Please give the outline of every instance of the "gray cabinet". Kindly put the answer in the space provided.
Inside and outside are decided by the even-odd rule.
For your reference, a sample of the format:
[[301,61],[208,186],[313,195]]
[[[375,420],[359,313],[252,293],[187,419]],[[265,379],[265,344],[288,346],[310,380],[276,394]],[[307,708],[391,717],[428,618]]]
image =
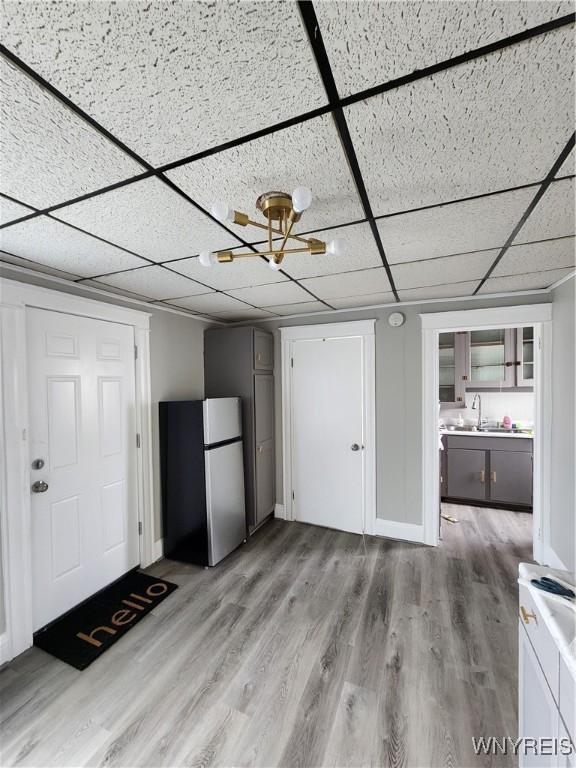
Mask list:
[[456,436],[444,435],[445,455],[441,463],[441,489],[442,497],[450,500],[473,504],[530,508],[532,504],[532,440],[524,438],[502,437]]
[[242,397],[246,502],[248,524],[252,531],[273,512],[275,504],[274,386],[273,370],[274,364],[274,336],[261,329],[249,327],[211,329],[205,332],[204,343],[205,375],[205,397]]

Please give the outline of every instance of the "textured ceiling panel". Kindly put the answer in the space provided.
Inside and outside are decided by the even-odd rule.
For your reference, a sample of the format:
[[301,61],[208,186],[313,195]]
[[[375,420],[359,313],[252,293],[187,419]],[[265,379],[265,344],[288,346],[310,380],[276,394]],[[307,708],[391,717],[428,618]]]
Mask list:
[[93,287],[106,292],[119,295],[137,300],[148,302],[150,301],[150,297],[130,291],[122,287],[121,288],[107,284],[97,280],[88,279],[82,281],[82,287],[88,286]]
[[213,247],[221,249],[238,245],[238,241],[231,235],[157,178],[148,178],[58,210],[56,215],[60,218],[98,235],[154,261],[163,261],[197,255],[200,251]]
[[224,313],[228,319],[236,313],[244,313],[252,309],[244,303],[232,297],[222,293],[213,293],[208,295],[198,296],[192,296],[175,300],[168,303],[196,312],[203,313],[217,317]]
[[564,162],[560,167],[555,177],[560,177],[570,175],[574,175],[576,171],[576,155],[574,150],[572,150]]
[[142,172],[143,168],[69,109],[4,58],[0,56],[0,151],[2,158],[2,173],[0,183],[0,191],[35,207],[44,208],[106,186]]
[[331,275],[304,280],[302,284],[320,298],[329,301],[333,298],[341,298],[365,294],[385,292],[390,290],[390,284],[384,268],[375,268],[362,271],[357,271],[345,274]]
[[315,4],[317,15],[340,95],[347,95],[382,83],[502,39],[574,11],[573,4],[569,2],[497,2],[486,0],[479,2],[414,2],[407,0],[400,2],[381,2],[361,0],[320,3]]
[[303,302],[310,299],[310,295],[294,282],[279,283],[235,290],[228,292],[233,296],[239,299],[262,308],[268,307],[276,305]]
[[48,217],[40,216],[0,230],[0,248],[23,258],[85,277],[93,276],[116,270],[129,269],[140,266],[145,262],[141,259],[106,243],[100,241]]
[[482,279],[499,253],[498,249],[477,253],[445,257],[422,261],[398,264],[391,267],[394,281],[397,289],[405,289],[459,282],[476,279]]
[[[313,194],[312,204],[295,228],[296,233],[363,218],[363,211],[331,116],[327,115],[297,125],[170,171],[167,175],[205,209],[210,210],[214,201],[223,200],[232,208],[249,214],[252,219],[266,223],[265,219],[256,208],[256,201],[259,195],[269,190],[281,190],[290,194],[295,187],[302,185],[309,187]],[[255,228],[231,225],[243,239],[253,242],[262,240],[265,236]]]
[[5,5],[3,24],[3,43],[147,161],[158,165],[263,128],[326,103],[326,98],[295,3],[224,2],[166,2],[156,0],[152,2],[12,2]]
[[[28,260],[0,250],[0,262],[4,266],[12,264],[27,269],[31,269],[38,272],[55,276],[63,279],[74,280],[80,277],[79,275],[49,267],[45,265],[34,262]],[[11,276],[6,271],[4,276]],[[0,273],[2,272],[0,267]]]
[[180,273],[204,283],[218,290],[227,290],[261,285],[288,280],[288,278],[277,271],[271,269],[263,259],[256,256],[254,257],[237,259],[231,263],[219,264],[209,268],[202,267],[197,258],[187,259],[170,263],[170,268]]
[[351,296],[343,298],[334,298],[330,299],[330,303],[334,308],[339,309],[354,308],[358,307],[385,304],[390,304],[395,303],[395,298],[393,293],[389,291],[356,296]]
[[492,273],[494,277],[520,274],[575,266],[575,246],[574,237],[551,241],[514,246],[508,249]]
[[110,275],[100,278],[99,282],[128,290],[134,293],[158,300],[208,293],[210,289],[182,276],[159,266],[149,266],[141,269]]
[[[307,234],[306,237],[314,237],[327,243],[332,240],[337,239],[342,241],[343,251],[342,255],[336,256],[327,254],[312,256],[308,254],[287,255],[282,265],[286,272],[296,279],[312,277],[365,269],[383,265],[369,225],[367,223],[323,231],[318,231]],[[292,247],[297,245],[293,240]]]
[[516,242],[529,242],[549,238],[560,237],[575,234],[575,188],[574,179],[566,179],[552,183],[544,194],[520,231],[517,236]]
[[535,194],[535,187],[497,195],[399,215],[379,220],[378,226],[389,263],[413,261],[447,255],[500,247],[504,244]]
[[217,316],[223,320],[234,322],[235,321],[257,320],[277,317],[276,314],[268,310],[247,307],[243,310],[236,310],[232,312],[219,312]]
[[33,210],[25,206],[3,197],[0,197],[0,225],[20,218],[32,214]]
[[269,311],[273,312],[278,315],[288,315],[308,313],[313,313],[321,311],[327,311],[326,305],[320,302],[314,301],[307,302],[302,302],[290,304],[272,306],[268,307]]
[[570,267],[569,269],[556,269],[535,273],[528,273],[511,276],[496,277],[488,279],[480,289],[479,294],[485,294],[543,289],[549,287],[572,271]]
[[478,285],[478,281],[475,280],[441,286],[434,286],[422,288],[416,288],[398,291],[399,295],[401,301],[418,301],[428,299],[436,299],[471,296]]
[[461,65],[349,107],[345,112],[374,212],[378,215],[512,187],[543,179],[573,132],[574,96],[573,73],[573,31],[562,28],[470,63]]

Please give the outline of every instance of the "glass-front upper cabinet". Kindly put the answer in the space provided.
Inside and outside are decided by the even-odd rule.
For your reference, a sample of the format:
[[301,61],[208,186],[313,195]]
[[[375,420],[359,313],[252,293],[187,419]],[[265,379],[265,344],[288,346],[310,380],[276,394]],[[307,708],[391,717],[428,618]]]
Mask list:
[[467,351],[468,363],[468,375],[467,388],[476,389],[500,387],[513,387],[515,383],[515,341],[514,329],[496,329],[486,330],[470,331],[468,335]]
[[533,386],[534,382],[534,327],[517,328],[517,386]]
[[454,407],[463,407],[465,403],[464,377],[462,373],[465,360],[464,347],[464,333],[446,332],[439,334],[439,401],[443,404],[448,404]]

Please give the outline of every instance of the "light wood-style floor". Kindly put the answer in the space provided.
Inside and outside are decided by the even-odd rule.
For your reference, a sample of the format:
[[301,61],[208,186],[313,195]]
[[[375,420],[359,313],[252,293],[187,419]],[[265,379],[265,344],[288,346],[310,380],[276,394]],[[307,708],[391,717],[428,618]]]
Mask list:
[[515,765],[515,758],[474,757],[471,736],[516,735],[517,637],[516,575],[518,562],[531,558],[531,514],[446,506],[460,523],[443,525],[443,543],[436,549],[381,539],[362,537],[296,523],[271,522],[219,567],[209,571],[164,560],[150,570],[181,585],[177,591],[83,673],[33,648],[0,671],[2,765],[49,766],[438,766]]

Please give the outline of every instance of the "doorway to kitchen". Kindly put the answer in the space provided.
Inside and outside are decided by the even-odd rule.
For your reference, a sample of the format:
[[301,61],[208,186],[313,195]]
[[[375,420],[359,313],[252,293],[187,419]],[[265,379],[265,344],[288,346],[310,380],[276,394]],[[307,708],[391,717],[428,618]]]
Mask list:
[[510,544],[525,559],[532,559],[533,451],[534,417],[534,326],[523,327],[449,331],[438,333],[438,424],[440,436],[440,539],[450,538],[449,529],[459,524],[465,529],[467,538],[474,537],[484,543],[497,536]]
[[[452,537],[477,533],[487,541],[491,535],[504,535],[523,557],[549,561],[549,508],[550,392],[551,309],[549,304],[421,314],[423,346],[423,491],[425,542],[436,545],[447,535]],[[526,546],[517,546],[523,540]]]

